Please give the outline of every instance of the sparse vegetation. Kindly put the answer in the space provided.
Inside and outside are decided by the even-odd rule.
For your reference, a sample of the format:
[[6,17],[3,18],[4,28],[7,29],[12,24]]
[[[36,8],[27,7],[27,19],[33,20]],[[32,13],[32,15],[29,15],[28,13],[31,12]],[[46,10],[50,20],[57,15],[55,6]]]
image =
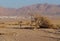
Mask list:
[[49,19],[46,17],[42,16],[38,14],[35,14],[31,15],[31,20],[28,20],[24,21],[26,20],[21,21],[17,21],[9,22],[5,23],[7,22],[1,22],[0,25],[1,23],[0,27],[5,28],[3,27],[7,28],[5,27],[10,27],[11,29],[11,27],[15,28],[13,27],[18,28],[22,29],[20,28],[27,29],[34,29],[47,28],[51,28],[55,29],[60,28],[60,25],[56,25],[51,23],[50,19]]
[[60,25],[57,25],[57,28],[60,29]]
[[45,17],[41,16],[33,18],[35,19],[35,24],[37,28],[51,28],[52,27],[49,19]]

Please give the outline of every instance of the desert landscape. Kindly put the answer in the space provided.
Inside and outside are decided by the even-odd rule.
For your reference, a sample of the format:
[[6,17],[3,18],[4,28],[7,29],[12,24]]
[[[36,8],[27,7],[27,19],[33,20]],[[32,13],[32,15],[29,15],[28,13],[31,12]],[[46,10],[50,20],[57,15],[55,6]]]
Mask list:
[[55,30],[53,29],[38,29],[34,30],[26,29],[2,29],[1,27],[0,32],[0,41],[60,41],[60,30],[59,32],[60,29]]
[[14,8],[8,8],[0,7],[0,41],[60,41],[60,5],[50,4],[35,4],[33,5],[24,7],[16,9]]

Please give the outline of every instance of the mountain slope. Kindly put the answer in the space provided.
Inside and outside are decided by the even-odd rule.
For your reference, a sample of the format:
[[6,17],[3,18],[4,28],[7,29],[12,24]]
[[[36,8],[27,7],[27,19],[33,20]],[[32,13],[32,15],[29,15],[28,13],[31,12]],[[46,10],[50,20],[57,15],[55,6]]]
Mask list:
[[10,16],[29,16],[31,14],[37,13],[43,15],[52,16],[56,16],[54,17],[60,16],[60,5],[56,5],[48,4],[35,4],[33,5],[24,7],[16,9],[14,8],[6,8],[0,7],[0,16],[5,16],[3,15]]
[[[50,4],[35,4],[33,5],[24,7],[16,9],[14,8],[8,8],[0,7],[0,16],[17,16],[22,17],[18,20],[23,20],[21,19],[26,20],[26,19],[29,20],[29,17],[33,14],[39,14],[43,16],[50,17],[48,18],[52,19],[52,23],[56,24],[54,23],[59,24],[60,24],[60,5],[56,5],[52,4],[54,5]],[[11,19],[2,19],[2,21],[9,20],[11,21]],[[16,21],[13,19],[12,19],[12,20]],[[0,18],[0,20],[1,20],[1,19]]]

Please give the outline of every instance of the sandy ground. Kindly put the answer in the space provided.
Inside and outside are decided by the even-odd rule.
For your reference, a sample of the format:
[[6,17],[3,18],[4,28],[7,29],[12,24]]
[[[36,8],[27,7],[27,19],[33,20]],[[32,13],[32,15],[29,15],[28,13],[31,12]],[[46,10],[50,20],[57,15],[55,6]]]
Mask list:
[[60,28],[59,30],[49,29],[37,29],[33,30],[27,29],[4,29],[0,28],[0,41],[60,41],[60,30],[59,32]]

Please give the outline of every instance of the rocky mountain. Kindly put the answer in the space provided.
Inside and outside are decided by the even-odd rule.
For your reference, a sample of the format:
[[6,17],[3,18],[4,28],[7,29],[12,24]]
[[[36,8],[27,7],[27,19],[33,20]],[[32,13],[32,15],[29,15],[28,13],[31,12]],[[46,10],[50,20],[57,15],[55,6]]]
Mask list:
[[50,4],[35,4],[33,5],[24,7],[16,9],[14,8],[6,8],[0,7],[0,16],[27,16],[27,17],[31,14],[38,13],[36,14],[46,15],[51,17],[52,15],[52,17],[55,16],[55,17],[58,16],[59,18],[60,14],[60,5]]

